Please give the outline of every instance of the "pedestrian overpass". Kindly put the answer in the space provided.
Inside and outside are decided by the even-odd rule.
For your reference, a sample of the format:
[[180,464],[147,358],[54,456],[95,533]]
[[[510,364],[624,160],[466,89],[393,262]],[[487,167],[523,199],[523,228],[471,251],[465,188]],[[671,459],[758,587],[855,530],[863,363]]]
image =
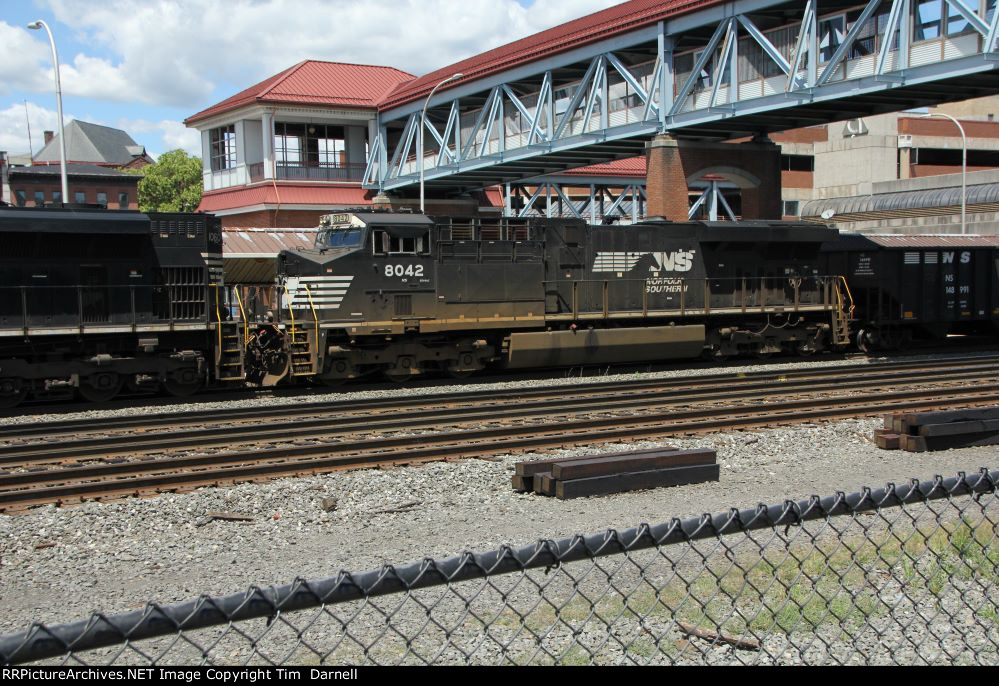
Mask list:
[[[645,141],[659,133],[716,140],[750,136],[999,93],[996,0],[813,0],[789,2],[785,0],[634,0],[469,59],[410,82],[381,103],[375,134],[370,143],[364,186],[385,192],[415,188],[422,167],[428,189],[460,192],[643,154]],[[464,76],[433,91],[434,87],[459,72]],[[426,105],[425,127],[419,126]]]

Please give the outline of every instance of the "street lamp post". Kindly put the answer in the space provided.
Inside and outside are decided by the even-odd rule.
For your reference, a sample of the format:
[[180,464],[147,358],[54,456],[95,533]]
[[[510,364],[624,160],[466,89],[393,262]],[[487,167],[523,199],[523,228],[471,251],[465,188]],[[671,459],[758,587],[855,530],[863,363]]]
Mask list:
[[457,73],[438,83],[433,89],[428,96],[421,114],[418,141],[418,147],[419,149],[417,163],[419,167],[420,187],[420,207],[421,213],[425,213],[424,179],[425,175],[424,164],[424,134],[426,123],[426,115],[429,104],[435,92],[442,86],[463,77],[463,73]]
[[962,138],[962,198],[961,221],[961,233],[966,234],[966,184],[967,162],[967,145],[965,132],[960,122],[955,118],[949,115],[942,113],[929,113],[922,116],[921,118],[939,117],[948,119],[957,126]]
[[53,35],[48,25],[42,19],[28,24],[27,28],[34,30],[44,28],[48,35],[52,51],[57,99],[57,105],[58,125],[60,145],[62,203],[68,203],[68,182],[66,164],[66,145],[63,124],[62,98],[60,80],[60,69],[58,55]]

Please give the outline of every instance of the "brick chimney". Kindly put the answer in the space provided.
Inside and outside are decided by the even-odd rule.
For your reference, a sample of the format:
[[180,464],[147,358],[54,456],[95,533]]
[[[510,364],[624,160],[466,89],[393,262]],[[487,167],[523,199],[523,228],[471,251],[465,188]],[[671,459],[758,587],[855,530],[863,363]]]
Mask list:
[[44,144],[47,145],[50,143],[54,136],[54,132],[52,131],[44,131]]

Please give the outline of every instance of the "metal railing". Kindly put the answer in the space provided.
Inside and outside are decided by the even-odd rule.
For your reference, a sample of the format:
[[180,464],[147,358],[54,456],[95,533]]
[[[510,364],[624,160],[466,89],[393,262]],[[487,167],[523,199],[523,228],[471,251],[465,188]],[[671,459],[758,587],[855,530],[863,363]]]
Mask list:
[[589,535],[422,562],[276,587],[256,588],[227,597],[208,597],[111,616],[96,613],[86,620],[58,626],[35,625],[23,632],[0,637],[0,663],[58,662],[65,664],[412,664],[799,664],[999,664],[999,500],[996,489],[999,470],[975,473],[819,497]]
[[[305,181],[343,181],[358,182],[362,180],[366,165],[362,163],[347,163],[335,166],[276,165],[276,180]],[[247,165],[250,183],[265,181],[265,170],[264,163],[255,163]]]
[[640,313],[645,317],[651,312],[668,312],[682,316],[688,314],[707,314],[714,310],[737,311],[743,313],[797,312],[803,308],[832,309],[841,305],[835,287],[840,277],[776,277],[690,278],[668,274],[643,278],[574,279],[543,282],[547,300],[546,311],[551,314],[594,315],[608,316],[617,313]]

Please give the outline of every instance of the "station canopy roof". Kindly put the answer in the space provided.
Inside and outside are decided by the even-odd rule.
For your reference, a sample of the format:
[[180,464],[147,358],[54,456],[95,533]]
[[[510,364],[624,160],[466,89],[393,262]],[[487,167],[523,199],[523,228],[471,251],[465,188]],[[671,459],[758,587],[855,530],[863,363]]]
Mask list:
[[308,228],[223,228],[223,241],[224,275],[227,284],[272,284],[276,276],[276,259],[281,250],[291,250],[313,247],[319,229],[313,227]]
[[[818,217],[829,209],[837,215],[910,210],[937,207],[961,206],[962,190],[959,186],[922,190],[810,201],[804,204],[801,210],[801,217]],[[973,185],[967,188],[967,205],[999,203],[999,183]]]

